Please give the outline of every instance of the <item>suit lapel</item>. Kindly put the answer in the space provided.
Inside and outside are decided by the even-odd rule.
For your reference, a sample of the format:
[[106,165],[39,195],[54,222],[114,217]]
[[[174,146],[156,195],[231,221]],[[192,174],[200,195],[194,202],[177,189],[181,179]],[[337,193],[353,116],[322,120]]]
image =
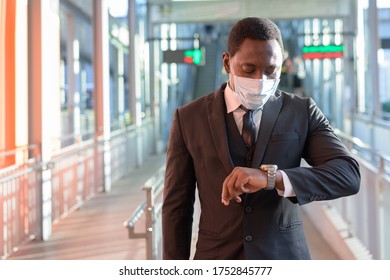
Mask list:
[[234,169],[233,163],[230,157],[226,129],[225,114],[224,110],[225,110],[224,102],[223,91],[226,85],[223,85],[219,90],[215,91],[209,100],[207,109],[208,119],[210,129],[215,148],[220,159],[227,172],[229,173]]
[[271,135],[272,130],[274,126],[278,115],[281,109],[282,103],[282,99],[280,96],[276,97],[277,96],[272,96],[264,106],[258,135],[256,145],[254,157],[251,167],[258,168],[262,162],[263,157]]

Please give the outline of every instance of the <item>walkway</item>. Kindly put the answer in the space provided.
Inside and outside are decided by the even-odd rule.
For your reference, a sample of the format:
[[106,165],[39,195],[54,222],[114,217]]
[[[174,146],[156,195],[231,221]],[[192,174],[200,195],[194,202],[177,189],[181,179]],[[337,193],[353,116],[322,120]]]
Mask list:
[[[48,260],[52,259],[59,260],[85,260],[89,259],[98,260],[107,260],[146,259],[145,241],[141,239],[130,240],[127,235],[127,231],[123,225],[124,221],[128,219],[136,207],[145,199],[145,195],[141,188],[146,180],[154,174],[165,162],[165,155],[156,155],[149,158],[142,167],[132,171],[125,177],[113,184],[112,189],[109,193],[100,193],[93,198],[80,208],[54,226],[51,238],[45,242],[37,240],[28,243],[20,247],[9,259],[38,260]],[[304,217],[306,231],[312,258],[321,260],[332,259],[338,259],[337,255],[329,248],[311,223]],[[141,223],[138,230],[143,231]]]

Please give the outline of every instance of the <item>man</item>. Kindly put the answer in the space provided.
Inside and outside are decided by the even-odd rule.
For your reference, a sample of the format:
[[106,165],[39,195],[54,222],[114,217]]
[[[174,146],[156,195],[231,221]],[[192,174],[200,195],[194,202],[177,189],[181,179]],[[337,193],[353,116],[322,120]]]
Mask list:
[[[228,37],[227,50],[222,57],[225,69],[229,75],[229,80],[213,93],[198,99],[180,108],[175,112],[167,152],[166,171],[163,210],[163,259],[188,259],[190,255],[193,214],[196,186],[199,194],[201,213],[195,259],[311,259],[305,238],[299,206],[317,200],[327,200],[355,194],[359,191],[360,177],[358,165],[335,135],[326,119],[312,100],[276,90],[281,71],[284,50],[279,28],[271,21],[264,18],[245,18],[235,23]],[[303,157],[312,168],[299,167]]]

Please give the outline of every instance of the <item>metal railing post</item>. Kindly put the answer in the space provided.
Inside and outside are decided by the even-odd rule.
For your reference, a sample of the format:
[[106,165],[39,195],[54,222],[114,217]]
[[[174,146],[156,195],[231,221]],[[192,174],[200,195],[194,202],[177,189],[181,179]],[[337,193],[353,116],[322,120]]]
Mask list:
[[146,251],[147,259],[149,260],[154,259],[153,248],[153,234],[154,208],[154,201],[152,193],[153,187],[151,186],[144,186],[143,188],[146,192],[146,221],[145,225],[146,235]]
[[[156,207],[155,204],[156,198],[161,197],[163,186],[165,170],[165,167],[162,167],[158,172],[148,180],[142,188],[145,191],[146,197],[145,201],[139,205],[128,220],[124,222],[124,226],[127,228],[128,232],[129,239],[138,238],[144,238],[146,242],[146,259],[150,260],[157,259],[159,250],[158,246],[159,242],[157,242],[159,237],[158,234],[158,229],[156,226],[160,222],[158,214],[162,207]],[[145,214],[145,232],[137,233],[135,231],[135,226],[138,221],[143,214]]]

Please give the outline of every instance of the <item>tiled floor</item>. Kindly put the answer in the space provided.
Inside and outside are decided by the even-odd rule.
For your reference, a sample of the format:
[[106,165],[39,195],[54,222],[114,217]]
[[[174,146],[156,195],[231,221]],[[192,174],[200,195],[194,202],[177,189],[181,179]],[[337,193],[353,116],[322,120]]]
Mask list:
[[[109,193],[100,193],[79,209],[53,227],[53,233],[50,239],[44,242],[40,241],[33,241],[22,246],[9,259],[40,260],[48,260],[52,259],[63,260],[71,259],[76,260],[88,259],[99,260],[113,260],[142,259],[146,258],[144,239],[129,239],[123,222],[128,219],[136,207],[145,199],[145,195],[141,188],[144,182],[162,166],[165,160],[162,154],[149,158],[141,168],[132,171],[124,178],[115,183]],[[314,260],[338,259],[337,255],[329,248],[311,223],[305,217],[305,228],[311,253]],[[137,231],[143,231],[141,220]]]

